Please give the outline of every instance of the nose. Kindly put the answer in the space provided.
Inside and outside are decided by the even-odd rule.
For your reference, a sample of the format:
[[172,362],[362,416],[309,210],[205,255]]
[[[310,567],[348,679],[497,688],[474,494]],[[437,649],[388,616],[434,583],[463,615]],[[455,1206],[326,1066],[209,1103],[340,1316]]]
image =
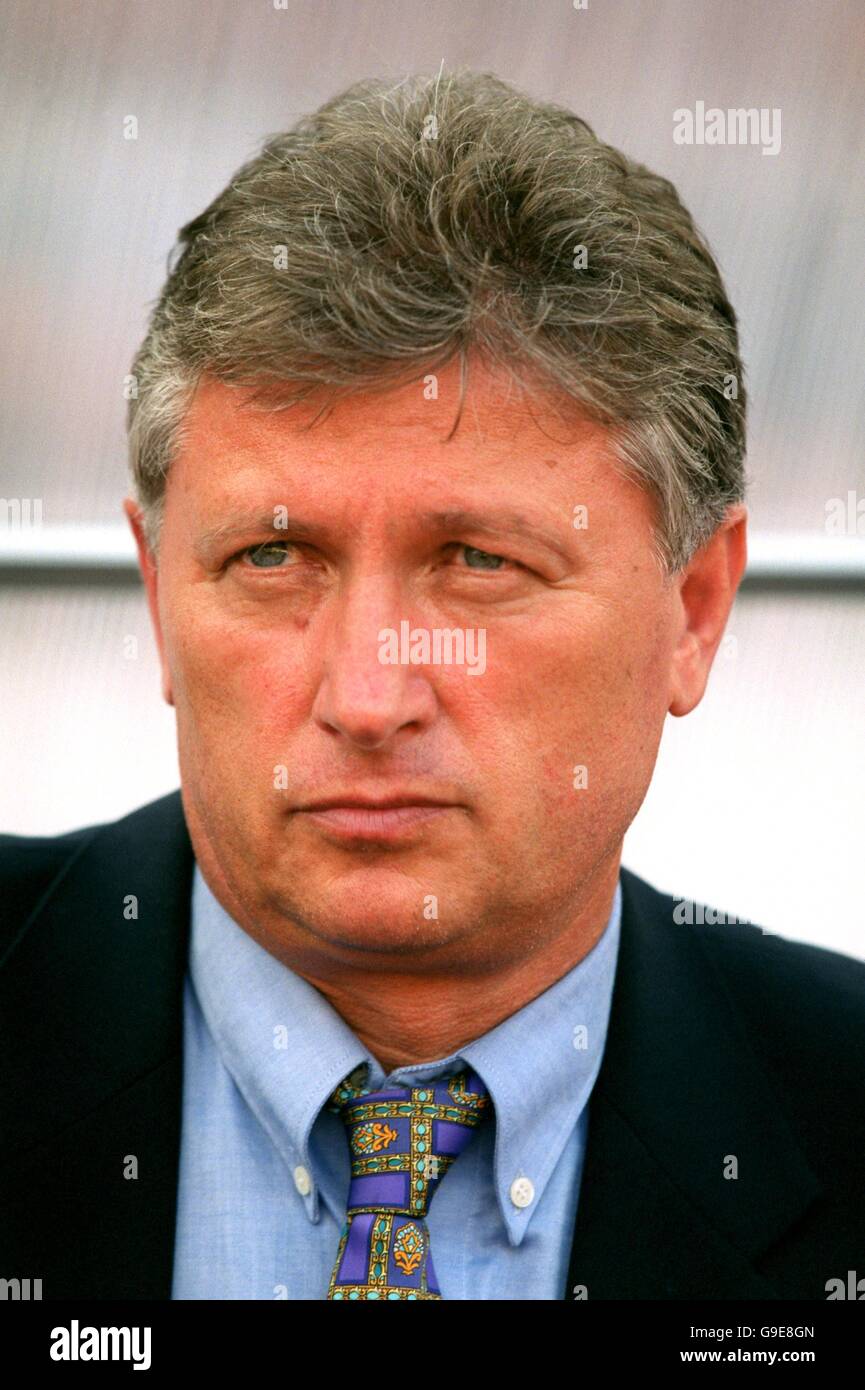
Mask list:
[[313,707],[313,716],[322,728],[338,734],[358,748],[368,751],[383,749],[403,731],[419,731],[428,725],[435,713],[436,697],[424,667],[399,661],[381,661],[380,654],[393,655],[395,643],[386,641],[387,633],[396,633],[398,656],[402,656],[398,644],[401,623],[410,619],[398,586],[381,574],[352,579],[344,592],[326,635],[322,676]]

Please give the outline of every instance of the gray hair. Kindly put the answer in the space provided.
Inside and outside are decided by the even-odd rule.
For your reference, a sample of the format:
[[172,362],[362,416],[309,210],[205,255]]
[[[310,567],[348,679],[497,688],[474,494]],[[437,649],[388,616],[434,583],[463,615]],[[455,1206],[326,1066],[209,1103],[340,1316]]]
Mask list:
[[254,408],[283,408],[324,390],[329,401],[352,391],[388,389],[460,358],[464,393],[470,351],[610,429],[617,463],[656,500],[655,555],[669,576],[682,568],[744,494],[746,398],[735,314],[710,251],[671,183],[599,140],[586,122],[561,106],[533,101],[493,75],[461,71],[391,83],[362,80],[266,143],[206,209],[179,231],[176,257],[131,368],[135,387],[128,409],[130,468],[150,544],[157,547],[167,472],[181,440],[184,416],[202,373],[249,388]]

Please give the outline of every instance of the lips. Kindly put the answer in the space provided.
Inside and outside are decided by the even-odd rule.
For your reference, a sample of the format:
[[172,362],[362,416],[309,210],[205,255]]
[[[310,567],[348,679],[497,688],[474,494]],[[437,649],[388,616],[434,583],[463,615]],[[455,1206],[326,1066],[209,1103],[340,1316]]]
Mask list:
[[397,841],[415,837],[434,821],[442,818],[457,809],[456,804],[413,793],[395,794],[385,798],[372,798],[348,794],[320,799],[296,809],[329,838],[344,841]]
[[449,802],[421,795],[406,793],[383,798],[369,798],[353,794],[338,795],[299,806],[297,810],[321,810],[337,808],[356,808],[366,810],[385,810],[418,806],[445,806],[455,804]]

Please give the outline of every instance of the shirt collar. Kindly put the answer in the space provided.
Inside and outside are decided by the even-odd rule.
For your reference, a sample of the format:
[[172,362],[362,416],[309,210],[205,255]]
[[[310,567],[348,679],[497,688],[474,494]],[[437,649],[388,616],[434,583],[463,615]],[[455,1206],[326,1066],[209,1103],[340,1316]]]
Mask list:
[[[312,1182],[297,1184],[310,1221],[319,1220],[319,1183],[311,1157],[313,1126],[341,1125],[337,1117],[322,1111],[327,1098],[345,1076],[364,1062],[369,1067],[368,1084],[377,1089],[384,1083],[415,1085],[470,1066],[480,1075],[492,1097],[495,1113],[494,1179],[499,1207],[511,1244],[520,1243],[551,1175],[592,1091],[604,1050],[620,934],[621,886],[618,882],[607,928],[587,956],[552,986],[481,1037],[447,1057],[397,1069],[387,1074],[321,992],[270,954],[235,922],[213,895],[196,864],[193,883],[190,974],[205,1020],[227,1070],[291,1171],[306,1170]],[[528,1177],[534,1190],[529,1204],[517,1206],[510,1195],[516,1179]]]

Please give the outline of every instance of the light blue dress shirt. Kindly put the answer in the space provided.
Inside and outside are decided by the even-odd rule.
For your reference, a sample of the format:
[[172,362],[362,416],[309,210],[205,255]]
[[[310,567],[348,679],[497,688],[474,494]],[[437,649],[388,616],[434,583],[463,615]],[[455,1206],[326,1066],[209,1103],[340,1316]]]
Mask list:
[[184,998],[183,1113],[172,1299],[324,1300],[344,1220],[351,1165],[342,1119],[322,1108],[334,1087],[361,1062],[369,1063],[369,1085],[418,1085],[469,1066],[481,1076],[493,1099],[494,1116],[479,1129],[436,1191],[428,1215],[431,1249],[444,1300],[562,1300],[565,1290],[587,1134],[590,1094],[599,1070],[605,1043],[620,933],[621,887],[618,883],[608,926],[590,953],[559,981],[497,1026],[447,1058],[385,1073],[323,994],[261,947],[220,907],[196,866],[193,887],[190,951]]

